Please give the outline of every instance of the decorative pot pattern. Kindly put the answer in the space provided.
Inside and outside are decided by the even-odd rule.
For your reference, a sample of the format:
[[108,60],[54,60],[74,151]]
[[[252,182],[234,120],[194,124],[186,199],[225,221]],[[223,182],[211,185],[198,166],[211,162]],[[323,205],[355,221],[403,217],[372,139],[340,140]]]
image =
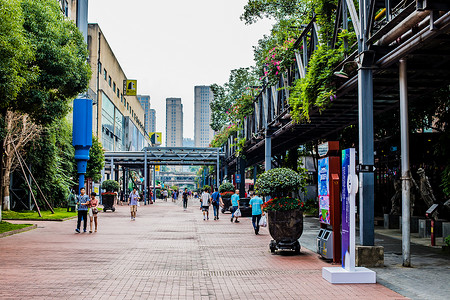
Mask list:
[[295,241],[299,239],[303,232],[303,211],[299,209],[293,209],[295,210],[279,211],[267,211],[268,219],[268,225],[270,234],[276,242],[290,242]]

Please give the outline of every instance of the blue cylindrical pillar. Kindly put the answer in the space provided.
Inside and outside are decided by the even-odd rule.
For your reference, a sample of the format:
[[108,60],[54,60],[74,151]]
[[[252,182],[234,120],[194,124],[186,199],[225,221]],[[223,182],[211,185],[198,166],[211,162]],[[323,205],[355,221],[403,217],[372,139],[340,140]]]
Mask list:
[[73,105],[73,145],[75,149],[75,158],[77,165],[77,172],[79,176],[79,191],[84,185],[84,175],[86,172],[87,166],[87,162],[89,159],[89,151],[92,144],[92,111],[93,103],[91,99],[75,99]]

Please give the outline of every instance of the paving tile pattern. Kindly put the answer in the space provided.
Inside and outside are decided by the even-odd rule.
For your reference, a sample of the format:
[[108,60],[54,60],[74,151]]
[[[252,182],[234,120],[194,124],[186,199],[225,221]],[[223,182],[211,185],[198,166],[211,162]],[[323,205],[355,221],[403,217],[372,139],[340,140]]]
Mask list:
[[118,206],[116,212],[99,213],[99,232],[91,234],[87,233],[74,234],[76,220],[61,222],[40,222],[35,230],[0,239],[0,299],[320,299],[404,299],[400,295],[379,284],[345,285],[332,285],[322,279],[321,268],[329,265],[320,260],[314,252],[304,249],[299,256],[275,255],[270,253],[268,245],[271,239],[267,229],[263,228],[258,236],[254,235],[250,219],[242,218],[240,224],[230,223],[229,214],[221,215],[220,221],[203,221],[197,205],[183,211],[180,203],[158,202],[153,205],[139,207],[136,221],[130,221],[128,206]]

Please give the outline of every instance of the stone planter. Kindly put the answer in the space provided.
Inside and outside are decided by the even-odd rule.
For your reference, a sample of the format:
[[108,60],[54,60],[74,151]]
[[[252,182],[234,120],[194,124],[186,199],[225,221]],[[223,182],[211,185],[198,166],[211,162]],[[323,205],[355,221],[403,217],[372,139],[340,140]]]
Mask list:
[[300,252],[300,245],[298,242],[298,240],[301,236],[303,232],[303,211],[299,209],[293,209],[295,210],[281,211],[267,211],[269,232],[272,237],[275,240],[271,242],[270,247],[271,251],[274,252],[277,250],[286,251],[293,251],[297,253]]

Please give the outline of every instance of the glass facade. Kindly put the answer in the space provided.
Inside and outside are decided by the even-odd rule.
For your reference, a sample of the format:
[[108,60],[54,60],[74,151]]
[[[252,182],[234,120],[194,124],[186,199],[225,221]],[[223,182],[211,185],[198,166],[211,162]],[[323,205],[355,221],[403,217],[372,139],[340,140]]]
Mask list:
[[121,151],[125,150],[125,143],[124,116],[120,112],[114,105],[112,101],[109,99],[105,93],[102,93],[102,144],[105,149],[111,151]]

